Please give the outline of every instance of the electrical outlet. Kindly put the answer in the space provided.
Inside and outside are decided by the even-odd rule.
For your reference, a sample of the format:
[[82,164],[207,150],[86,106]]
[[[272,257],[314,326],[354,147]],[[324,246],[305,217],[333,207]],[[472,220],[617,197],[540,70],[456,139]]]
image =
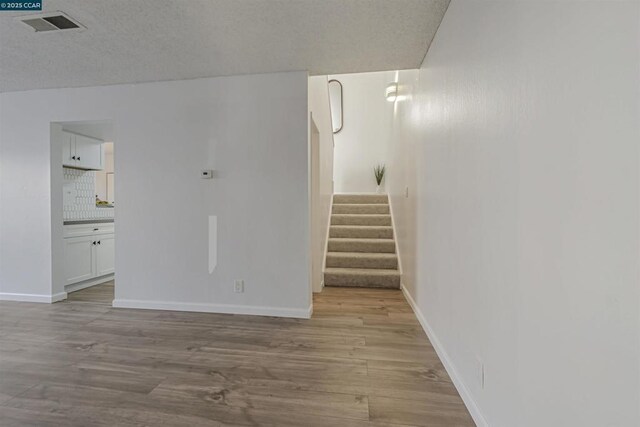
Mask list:
[[244,281],[242,280],[236,280],[234,286],[234,292],[237,293],[243,293],[244,291]]

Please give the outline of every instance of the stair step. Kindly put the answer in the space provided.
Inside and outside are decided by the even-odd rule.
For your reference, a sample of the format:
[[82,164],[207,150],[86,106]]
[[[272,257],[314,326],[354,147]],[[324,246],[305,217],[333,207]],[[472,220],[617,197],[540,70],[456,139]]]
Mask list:
[[389,226],[363,226],[341,225],[331,225],[329,233],[329,237],[342,238],[372,238],[393,239],[393,228]]
[[380,226],[391,226],[391,215],[359,214],[333,214],[331,217],[331,225],[357,225]]
[[328,252],[326,260],[326,267],[372,269],[388,269],[397,270],[398,266],[398,261],[396,253],[373,253],[351,252]]
[[334,205],[337,204],[384,204],[388,203],[388,198],[386,194],[335,194],[333,197],[333,201]]
[[390,212],[388,204],[337,204],[333,206],[333,214],[389,214]]
[[385,288],[400,289],[400,274],[398,270],[372,269],[338,268],[326,268],[324,274],[324,286],[351,287],[366,287]]
[[377,253],[395,253],[395,242],[393,239],[349,238],[329,238],[328,245],[328,252],[354,252]]

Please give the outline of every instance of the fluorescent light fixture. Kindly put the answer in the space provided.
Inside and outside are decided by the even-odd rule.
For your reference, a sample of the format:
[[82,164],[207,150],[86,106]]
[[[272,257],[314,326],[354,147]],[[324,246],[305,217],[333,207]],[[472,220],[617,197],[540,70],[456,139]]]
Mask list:
[[385,93],[386,100],[390,102],[394,102],[396,100],[398,92],[398,85],[396,82],[392,82],[394,83],[390,83],[386,88]]

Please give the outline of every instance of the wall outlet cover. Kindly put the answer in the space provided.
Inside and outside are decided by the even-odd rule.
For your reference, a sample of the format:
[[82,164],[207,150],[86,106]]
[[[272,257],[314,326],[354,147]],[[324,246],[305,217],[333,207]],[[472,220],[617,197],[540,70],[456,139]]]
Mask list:
[[236,280],[234,284],[234,292],[237,293],[243,293],[244,291],[244,281],[242,280]]

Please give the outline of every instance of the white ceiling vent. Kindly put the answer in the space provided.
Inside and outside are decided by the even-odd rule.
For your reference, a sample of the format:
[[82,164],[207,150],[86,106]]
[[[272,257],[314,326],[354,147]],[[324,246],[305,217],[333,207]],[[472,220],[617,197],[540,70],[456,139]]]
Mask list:
[[31,15],[17,17],[16,19],[27,25],[35,31],[38,32],[44,32],[66,30],[81,30],[86,29],[80,23],[62,12],[56,12],[39,14],[29,14]]

